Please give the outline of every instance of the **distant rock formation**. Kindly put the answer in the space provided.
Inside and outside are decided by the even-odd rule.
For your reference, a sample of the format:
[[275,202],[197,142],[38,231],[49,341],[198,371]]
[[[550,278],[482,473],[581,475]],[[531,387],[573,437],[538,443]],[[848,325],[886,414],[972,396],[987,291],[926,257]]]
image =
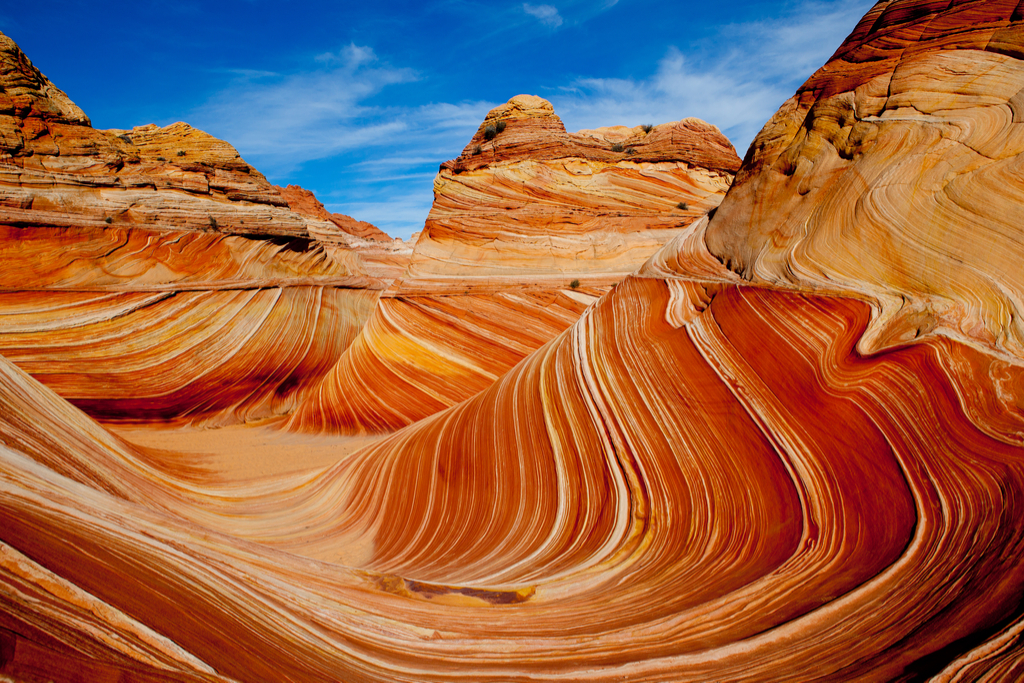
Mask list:
[[404,426],[457,403],[485,389],[514,364],[570,326],[586,308],[692,222],[720,204],[740,162],[728,140],[713,126],[693,118],[652,127],[618,127],[568,134],[546,99],[522,94],[490,112],[459,158],[443,163],[434,184],[434,203],[405,274],[384,294],[366,327],[317,391],[290,419],[290,427],[306,431],[381,432]]
[[315,196],[312,192],[296,185],[289,185],[286,187],[274,186],[275,190],[284,198],[290,209],[300,214],[332,222],[345,232],[359,238],[387,243],[391,243],[395,240],[375,226],[367,222],[359,221],[347,215],[328,212],[324,206]]
[[603,283],[621,279],[687,224],[719,205],[740,162],[731,144],[714,126],[695,119],[660,125],[647,132],[641,126],[631,129],[621,126],[569,134],[547,100],[522,94],[490,112],[460,157],[443,165],[435,181],[435,200],[410,268],[411,278],[443,281],[482,278],[520,284],[526,280],[564,286],[567,277],[589,282],[591,274]]
[[384,279],[393,280],[403,275],[411,257],[414,239],[407,243],[400,238],[392,238],[377,227],[367,222],[358,221],[351,217],[340,213],[330,213],[311,191],[295,185],[289,185],[284,188],[278,186],[274,187],[288,203],[289,207],[298,214],[330,222],[346,233],[363,241],[350,241],[346,246],[359,254],[370,275]]
[[8,37],[0,35],[0,352],[93,415],[109,419],[255,419],[287,413],[312,382],[333,365],[368,315],[386,282],[369,276],[356,248],[364,242],[339,229],[335,222],[289,210],[287,199],[228,144],[183,123],[108,131],[94,130],[85,114],[48,81]]

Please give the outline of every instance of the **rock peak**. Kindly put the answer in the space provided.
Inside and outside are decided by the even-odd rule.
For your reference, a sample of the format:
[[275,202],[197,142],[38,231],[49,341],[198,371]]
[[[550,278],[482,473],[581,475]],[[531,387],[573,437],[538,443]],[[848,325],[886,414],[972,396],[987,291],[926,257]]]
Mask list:
[[491,110],[485,118],[485,122],[494,121],[500,119],[546,117],[558,118],[551,103],[540,97],[527,94],[521,94],[513,97],[506,103]]
[[65,93],[50,82],[32,63],[13,40],[0,32],[0,114],[16,114],[23,117],[36,116],[45,119],[89,126],[91,122],[85,114]]

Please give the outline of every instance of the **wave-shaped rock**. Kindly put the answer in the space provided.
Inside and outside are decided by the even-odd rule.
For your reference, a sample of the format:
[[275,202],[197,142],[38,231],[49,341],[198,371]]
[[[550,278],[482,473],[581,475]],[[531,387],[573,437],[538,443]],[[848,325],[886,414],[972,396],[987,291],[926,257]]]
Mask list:
[[9,37],[0,36],[0,352],[94,416],[122,420],[176,419],[229,421],[270,417],[287,413],[337,360],[365,321],[386,281],[370,276],[357,251],[367,241],[349,235],[330,220],[289,210],[287,199],[228,144],[182,123],[111,131],[93,130],[87,117],[30,63]]
[[[940,326],[874,352],[868,342],[887,313],[878,294],[904,285],[907,300],[933,301],[881,264],[875,280],[809,278],[799,271],[773,281],[743,249],[768,256],[777,243],[761,234],[759,184],[799,209],[799,185],[782,192],[776,167],[759,157],[759,142],[739,175],[743,181],[714,218],[689,225],[569,326],[478,394],[335,462],[292,477],[233,486],[188,472],[173,454],[144,450],[119,439],[3,358],[0,365],[0,674],[34,679],[70,677],[211,680],[497,681],[1016,680],[1024,665],[1024,371],[1012,345]],[[825,92],[855,92],[886,59],[912,59],[937,47],[965,58],[953,72],[938,68],[924,82],[942,81],[975,64],[984,83],[986,53],[972,35],[997,26],[987,44],[1024,59],[1024,16],[1013,2],[886,0],[874,8],[846,43],[871,58],[855,69],[832,63],[811,79]],[[882,249],[847,229],[819,268],[838,275],[850,268],[846,251]],[[908,232],[934,217],[905,210],[914,193],[891,199]],[[981,271],[1012,293],[1019,270],[999,271],[996,256]],[[874,189],[913,182],[893,149],[894,176],[880,175]],[[822,188],[832,176],[827,165],[803,179]],[[1009,196],[1023,183],[1010,173],[1001,180]],[[852,160],[871,169],[871,148]],[[769,141],[778,117],[758,140]],[[934,279],[932,297],[947,296]]]
[[402,427],[472,396],[575,321],[582,311],[685,227],[720,203],[739,163],[731,144],[715,127],[694,118],[658,126],[616,127],[569,134],[547,100],[522,94],[490,112],[459,158],[443,163],[434,184],[435,200],[404,277],[385,293],[356,342],[290,421],[291,428],[307,431],[380,432]]

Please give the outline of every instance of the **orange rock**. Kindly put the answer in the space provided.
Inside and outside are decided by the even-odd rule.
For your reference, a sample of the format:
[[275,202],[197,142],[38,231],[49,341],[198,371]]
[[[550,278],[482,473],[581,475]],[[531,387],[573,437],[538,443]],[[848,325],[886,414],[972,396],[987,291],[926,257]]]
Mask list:
[[228,144],[182,123],[111,131],[94,131],[87,117],[31,64],[10,39],[0,37],[0,352],[94,415],[117,420],[193,420],[223,422],[258,419],[286,414],[332,366],[368,316],[385,282],[368,275],[352,237],[330,221],[290,211],[286,199]]
[[[381,432],[409,424],[478,393],[531,352],[567,328],[583,310],[690,223],[720,203],[740,160],[717,128],[693,118],[656,127],[652,130],[617,128],[568,134],[546,99],[522,95],[491,111],[460,158],[443,164],[434,184],[435,200],[404,277],[386,293],[356,342],[289,423],[302,431]],[[611,147],[623,140],[629,145],[616,152]]]

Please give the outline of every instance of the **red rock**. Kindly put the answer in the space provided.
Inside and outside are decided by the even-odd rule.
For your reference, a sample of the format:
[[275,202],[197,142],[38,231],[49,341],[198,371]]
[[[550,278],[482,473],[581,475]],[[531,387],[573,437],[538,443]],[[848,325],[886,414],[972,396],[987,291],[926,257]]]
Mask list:
[[266,418],[286,414],[337,360],[367,317],[386,282],[368,276],[359,254],[347,245],[356,241],[332,222],[290,211],[285,198],[226,143],[183,123],[110,131],[94,131],[87,117],[34,67],[11,40],[0,34],[0,328],[0,352],[93,415],[113,420],[178,420],[228,422]]
[[[435,200],[404,277],[384,295],[360,337],[288,424],[303,431],[382,432],[404,426],[466,399],[487,387],[508,369],[571,325],[584,309],[691,222],[719,204],[739,162],[731,145],[715,127],[693,118],[645,129],[612,128],[568,134],[547,100],[522,95],[491,111],[460,158],[443,164],[434,184]],[[508,125],[489,140],[484,138],[488,127],[500,121]],[[630,145],[615,153],[611,146],[621,140]]]

